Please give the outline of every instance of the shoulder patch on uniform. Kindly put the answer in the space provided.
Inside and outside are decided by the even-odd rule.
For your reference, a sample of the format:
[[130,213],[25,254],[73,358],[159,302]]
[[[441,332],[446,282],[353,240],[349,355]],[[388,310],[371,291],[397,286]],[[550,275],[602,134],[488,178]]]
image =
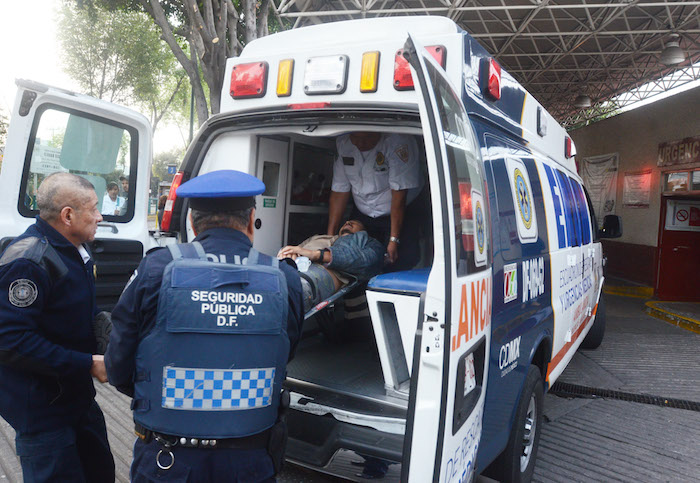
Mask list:
[[30,306],[36,299],[38,295],[38,290],[36,284],[32,281],[28,279],[17,279],[10,284],[9,289],[9,300],[11,304],[17,307],[22,308]]
[[408,161],[409,157],[409,151],[407,145],[403,144],[404,145],[401,145],[395,150],[395,154],[405,163]]

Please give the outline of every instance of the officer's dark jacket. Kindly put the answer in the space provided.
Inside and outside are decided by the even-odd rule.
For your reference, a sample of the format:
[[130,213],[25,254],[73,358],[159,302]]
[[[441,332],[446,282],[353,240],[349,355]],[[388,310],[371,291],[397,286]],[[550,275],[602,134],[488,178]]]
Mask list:
[[87,409],[96,395],[90,371],[96,344],[92,323],[96,311],[95,284],[92,259],[85,264],[76,247],[47,223],[37,216],[37,221],[9,245],[0,259],[0,415],[19,432],[32,432],[49,430],[74,423]]
[[[168,249],[161,248],[152,251],[144,258],[137,269],[135,278],[128,284],[112,313],[113,328],[105,358],[109,382],[122,392],[133,397],[133,392],[136,351],[140,341],[153,329],[156,321],[159,291],[165,266],[173,259]],[[234,263],[237,256],[241,259],[247,257],[252,244],[247,236],[238,230],[225,228],[213,228],[202,233],[194,239],[200,242],[208,255],[213,255],[221,262]],[[297,270],[285,263],[280,263],[280,268],[286,277],[288,288],[289,309],[287,320],[287,332],[290,342],[290,359],[292,358],[299,340],[303,322],[303,307],[301,283]]]

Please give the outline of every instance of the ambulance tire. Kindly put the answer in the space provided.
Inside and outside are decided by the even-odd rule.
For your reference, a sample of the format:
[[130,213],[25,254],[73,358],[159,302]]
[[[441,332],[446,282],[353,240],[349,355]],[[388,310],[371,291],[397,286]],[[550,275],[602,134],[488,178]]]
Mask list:
[[605,300],[601,293],[600,299],[593,324],[587,335],[581,344],[581,349],[588,350],[597,349],[601,344],[604,337],[606,326],[606,313]]
[[489,471],[498,481],[505,482],[522,483],[531,481],[533,476],[538,447],[543,421],[543,401],[544,393],[540,370],[537,366],[531,365],[528,370],[520,400],[516,412],[516,416],[506,448],[490,466]]

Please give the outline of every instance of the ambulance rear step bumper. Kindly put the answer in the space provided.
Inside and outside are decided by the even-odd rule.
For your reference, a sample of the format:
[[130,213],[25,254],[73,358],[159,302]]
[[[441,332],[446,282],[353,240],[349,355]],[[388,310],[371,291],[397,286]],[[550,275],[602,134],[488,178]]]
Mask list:
[[[294,410],[290,410],[288,417],[289,437],[286,454],[286,458],[301,465],[317,469],[322,469],[327,467],[336,453],[340,450],[350,450],[366,456],[372,456],[393,462],[402,462],[403,435],[386,433],[373,428],[358,426],[354,424],[342,422],[329,415],[319,416]],[[325,472],[335,473],[328,467]]]
[[292,407],[288,412],[289,440],[287,451],[287,458],[307,466],[323,469],[340,449],[350,450],[395,462],[401,461],[406,415],[406,402],[391,398],[384,400],[345,392],[302,381],[288,378],[285,382],[285,388],[291,393]]

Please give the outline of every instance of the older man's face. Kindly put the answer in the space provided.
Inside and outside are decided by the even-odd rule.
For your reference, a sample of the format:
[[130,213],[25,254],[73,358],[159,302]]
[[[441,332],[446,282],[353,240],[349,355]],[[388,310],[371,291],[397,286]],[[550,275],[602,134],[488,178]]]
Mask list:
[[93,190],[86,191],[88,195],[74,202],[74,216],[71,227],[71,235],[81,243],[88,242],[94,240],[97,229],[97,224],[103,220],[103,218],[98,209],[98,201],[97,196]]

